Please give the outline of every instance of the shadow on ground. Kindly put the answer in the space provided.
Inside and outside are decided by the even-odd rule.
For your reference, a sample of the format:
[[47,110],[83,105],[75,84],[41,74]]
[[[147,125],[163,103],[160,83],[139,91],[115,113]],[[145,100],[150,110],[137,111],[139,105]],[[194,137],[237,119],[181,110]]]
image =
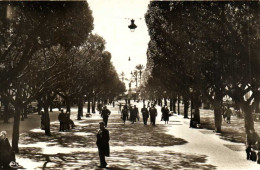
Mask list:
[[[243,122],[239,121],[234,121],[230,124],[227,124],[227,123],[223,121],[222,124],[222,132],[219,134],[220,138],[228,141],[239,143],[245,143],[246,139],[245,138],[246,136],[245,131],[243,126],[241,126],[241,122],[243,125]],[[214,130],[215,129],[214,124],[214,119],[213,119],[210,117],[201,117],[201,123],[202,127],[210,130]]]
[[[206,156],[202,155],[177,153],[165,149],[165,151],[145,151],[145,147],[151,146],[159,148],[176,145],[182,145],[188,142],[185,140],[166,134],[166,126],[161,124],[156,126],[144,126],[141,121],[131,125],[129,121],[125,126],[117,115],[112,115],[109,120],[108,127],[111,139],[110,144],[111,148],[119,146],[123,147],[123,150],[115,151],[111,152],[111,157],[107,158],[110,169],[173,169],[216,169],[216,167],[206,163]],[[89,119],[80,121],[76,128],[68,132],[58,132],[59,127],[57,123],[52,124],[51,127],[52,136],[49,137],[45,136],[43,132],[31,132],[27,134],[22,134],[20,143],[28,145],[25,147],[20,147],[20,157],[30,159],[36,162],[41,162],[42,166],[36,168],[43,169],[98,169],[99,161],[97,150],[91,152],[86,150],[86,148],[96,148],[96,134],[99,127],[98,123],[101,120],[95,120]],[[34,144],[40,142],[47,143],[47,147],[57,146],[61,148],[60,153],[52,154],[42,154],[43,146],[36,147],[34,146],[30,147],[30,144]],[[141,151],[127,149],[127,146],[140,146]],[[82,148],[80,151],[73,151],[73,148],[77,149]],[[63,152],[63,150],[70,149],[70,152]],[[76,135],[76,132],[81,133],[81,135]]]
[[[159,152],[151,151],[153,152],[139,152],[135,150],[126,150],[122,151],[117,151],[112,153],[110,157],[106,159],[109,165],[109,169],[165,169],[163,170],[170,169],[216,169],[214,165],[206,164],[206,156],[202,155],[175,153],[171,151]],[[44,155],[44,154],[33,155],[27,158],[33,159],[44,162],[42,167],[37,167],[44,169],[48,168],[49,169],[95,169],[99,164],[98,157],[98,153],[82,152],[74,152],[69,154]]]

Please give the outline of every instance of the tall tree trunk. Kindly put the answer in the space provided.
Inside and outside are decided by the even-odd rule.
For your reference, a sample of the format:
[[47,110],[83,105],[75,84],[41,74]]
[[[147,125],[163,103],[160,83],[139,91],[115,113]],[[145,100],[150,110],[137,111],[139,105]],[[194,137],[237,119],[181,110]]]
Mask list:
[[22,107],[22,103],[19,98],[20,97],[18,97],[15,102],[14,107],[15,107],[14,120],[13,126],[12,143],[12,149],[17,153],[19,153],[18,142],[19,144],[19,130],[20,122],[20,118]]
[[214,108],[214,113],[215,129],[216,133],[221,133],[222,117],[222,113],[221,115],[222,111],[221,109],[222,101],[222,97],[220,93],[221,92],[214,92],[216,93],[215,95],[213,104]]
[[177,99],[178,111],[178,115],[180,115],[180,99],[179,95]]
[[87,112],[90,113],[90,99],[88,97],[88,101]]
[[38,115],[42,114],[40,113],[42,109],[42,105],[43,106],[41,97],[38,97],[37,100],[37,104],[38,102],[37,107]]
[[194,119],[193,117],[194,121],[196,121],[199,125],[200,123],[200,110],[199,109],[201,105],[201,102],[199,98],[199,94],[198,93],[194,93],[193,98],[193,105],[194,109],[193,107],[194,111]]
[[242,105],[242,109],[245,114],[245,123],[246,139],[247,145],[254,145],[256,141],[253,141],[256,139],[257,140],[254,133],[256,133],[254,127],[254,122],[252,114],[252,110],[248,102],[243,102]]
[[50,105],[49,109],[50,107],[50,112],[53,112],[52,108],[53,110],[53,101],[52,103],[51,101]]
[[256,113],[260,113],[259,102],[260,101],[259,98],[260,96],[258,95],[256,95],[255,100],[255,111]]
[[173,102],[172,105],[173,108],[172,109],[175,114],[176,112],[176,106],[177,98],[176,97],[172,99],[174,100],[171,102]]
[[8,123],[8,122],[10,116],[9,115],[11,114],[9,108],[9,101],[5,99],[3,99],[3,102],[2,100],[4,107],[3,117],[4,119],[4,123]]
[[78,99],[78,114],[77,119],[80,120],[81,120],[81,116],[83,115],[83,101],[84,99],[82,95],[80,95]]
[[247,134],[250,130],[254,131],[254,122],[251,108],[248,103],[244,102],[243,101],[242,106],[243,111],[245,114],[245,128]]
[[50,127],[50,122],[49,111],[48,107],[49,109],[49,105],[48,101],[45,101],[44,106],[45,122],[44,120],[45,131],[45,135],[50,136],[51,136]]
[[[96,101],[95,97],[93,97],[92,102],[92,113],[95,113]],[[114,102],[114,101],[113,100],[113,102]]]
[[170,111],[173,111],[173,100],[174,99],[170,98]]
[[188,113],[189,105],[189,101],[187,97],[185,97],[183,98],[184,106],[184,118],[188,118]]
[[71,97],[70,96],[66,96],[65,98],[66,102],[65,100],[66,104],[66,112],[69,112],[70,114],[71,108]]

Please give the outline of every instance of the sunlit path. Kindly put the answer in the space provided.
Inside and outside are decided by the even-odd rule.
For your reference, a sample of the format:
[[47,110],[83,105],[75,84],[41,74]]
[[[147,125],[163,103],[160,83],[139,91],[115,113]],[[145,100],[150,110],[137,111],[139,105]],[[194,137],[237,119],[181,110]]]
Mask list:
[[[111,156],[107,158],[110,169],[138,169],[142,168],[149,169],[223,169],[248,169],[257,168],[258,166],[245,160],[244,151],[236,152],[224,146],[232,143],[222,140],[214,134],[205,133],[201,130],[191,129],[187,126],[188,120],[176,115],[171,117],[168,125],[163,125],[165,124],[158,119],[156,127],[148,125],[144,126],[141,120],[132,125],[129,121],[124,125],[117,111],[118,107],[107,106],[112,112],[108,122],[108,129],[111,137],[110,144]],[[44,136],[42,131],[38,129],[31,130],[28,134],[23,134],[21,137],[19,160],[21,164],[29,169],[38,168],[67,168],[94,169],[99,165],[96,143],[96,135],[98,128],[98,124],[101,120],[100,114],[96,113],[89,118],[85,118],[79,121],[75,120],[76,128],[68,132],[58,132],[59,125],[58,122],[53,122],[51,128],[53,136],[49,137]],[[236,164],[230,164],[229,161],[241,160]],[[76,112],[72,112],[73,119],[76,119]],[[225,155],[234,155],[225,157],[222,152],[229,153]],[[134,103],[141,107],[141,103]],[[216,151],[214,148],[218,148]]]

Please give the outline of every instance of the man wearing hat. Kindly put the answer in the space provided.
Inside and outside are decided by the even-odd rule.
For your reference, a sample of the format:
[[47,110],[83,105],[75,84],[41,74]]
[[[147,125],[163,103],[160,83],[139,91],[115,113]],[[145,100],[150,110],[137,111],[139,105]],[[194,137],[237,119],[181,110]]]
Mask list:
[[143,105],[143,108],[141,110],[143,118],[144,125],[147,125],[147,121],[149,117],[149,113],[147,107],[146,109],[146,105]]
[[155,126],[156,119],[157,113],[157,108],[156,110],[154,103],[151,108],[149,110],[150,114],[150,118],[151,124]]
[[101,116],[103,119],[104,124],[105,122],[105,127],[107,127],[108,118],[111,113],[112,112],[108,109],[106,108],[108,107],[104,106],[102,112],[101,111]]
[[98,149],[100,161],[100,167],[102,168],[106,168],[107,164],[105,160],[105,156],[109,156],[108,157],[110,156],[109,139],[110,141],[109,132],[106,128],[105,130],[105,124],[104,122],[100,122],[99,125],[100,125],[100,129],[97,134],[97,140],[96,142]]

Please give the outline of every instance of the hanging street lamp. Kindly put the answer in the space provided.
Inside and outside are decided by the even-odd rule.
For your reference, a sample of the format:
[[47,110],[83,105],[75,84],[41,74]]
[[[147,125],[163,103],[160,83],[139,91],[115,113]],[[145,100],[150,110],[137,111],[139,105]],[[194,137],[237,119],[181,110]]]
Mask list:
[[134,23],[135,20],[133,19],[132,18],[131,23],[128,27],[131,31],[132,32],[134,32],[137,27]]

